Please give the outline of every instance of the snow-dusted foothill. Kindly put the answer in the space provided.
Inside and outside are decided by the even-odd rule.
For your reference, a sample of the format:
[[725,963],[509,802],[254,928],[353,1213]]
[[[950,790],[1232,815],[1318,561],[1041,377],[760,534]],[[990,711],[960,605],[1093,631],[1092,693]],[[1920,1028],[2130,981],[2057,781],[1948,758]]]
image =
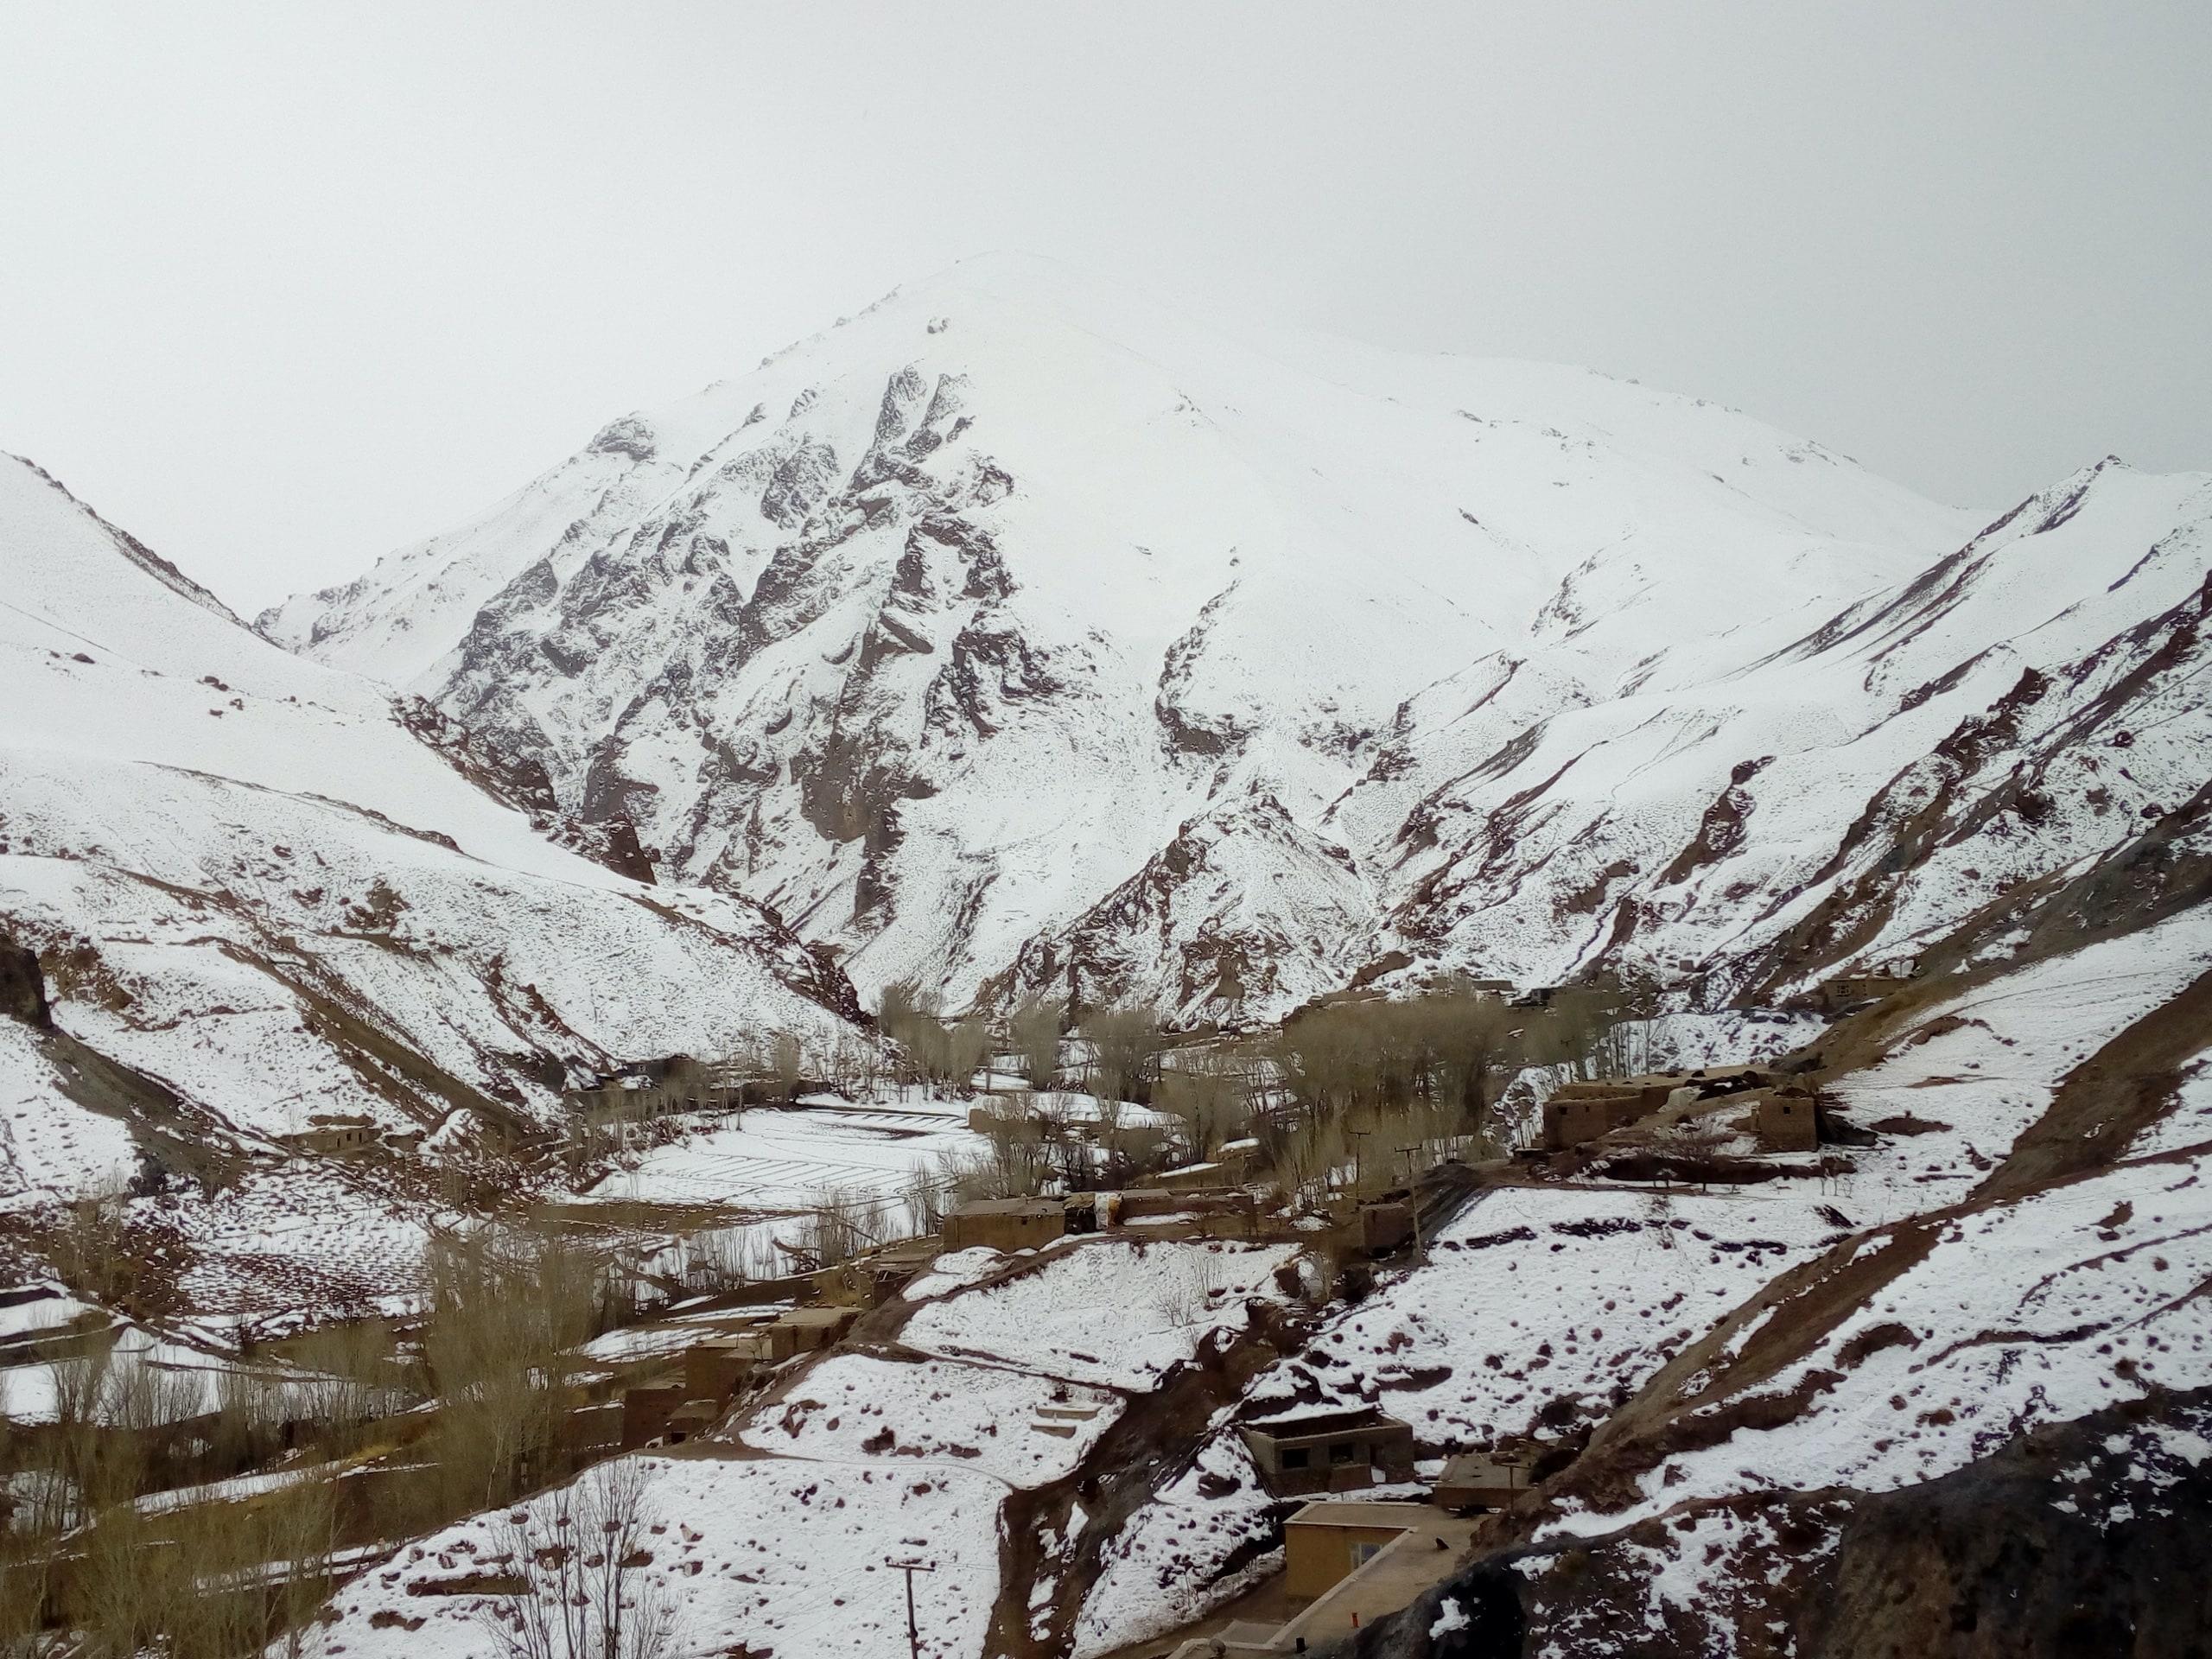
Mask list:
[[715,1056],[774,1031],[791,1031],[818,1052],[869,1039],[839,1010],[833,972],[758,906],[731,894],[657,889],[555,843],[532,810],[454,764],[385,687],[279,652],[28,462],[0,460],[0,933],[39,957],[52,1028],[0,1019],[0,1210],[118,1190],[150,1158],[191,1212],[160,1220],[200,1236],[188,1292],[245,1312],[296,1297],[331,1307],[392,1288],[386,1268],[416,1252],[434,1176],[324,1167],[291,1141],[325,1118],[363,1119],[386,1142],[454,1128],[528,1138],[556,1122],[569,1081],[618,1062],[684,1052]]

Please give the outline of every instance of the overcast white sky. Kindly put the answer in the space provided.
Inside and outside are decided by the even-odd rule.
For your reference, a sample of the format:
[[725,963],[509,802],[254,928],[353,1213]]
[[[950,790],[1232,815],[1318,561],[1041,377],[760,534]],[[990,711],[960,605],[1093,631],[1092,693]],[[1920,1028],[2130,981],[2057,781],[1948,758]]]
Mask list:
[[1947,501],[2004,504],[2110,450],[2153,469],[2212,467],[2212,5],[2208,0],[1645,3],[983,4],[322,3],[0,3],[0,448],[28,454],[244,609],[350,575],[390,547],[450,524],[571,451],[613,414],[677,397],[959,257],[996,247],[1055,253],[1208,310],[1311,325],[1398,346],[1569,359],[1745,407]]

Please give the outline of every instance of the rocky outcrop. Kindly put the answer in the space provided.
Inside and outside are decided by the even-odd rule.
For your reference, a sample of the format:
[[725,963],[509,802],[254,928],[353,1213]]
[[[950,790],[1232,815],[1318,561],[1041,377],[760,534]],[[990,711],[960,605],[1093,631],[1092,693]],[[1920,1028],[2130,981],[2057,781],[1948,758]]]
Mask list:
[[1876,1494],[1839,1490],[1782,1494],[1696,1509],[1614,1535],[1503,1550],[1476,1561],[1408,1609],[1331,1650],[1351,1659],[1514,1659],[1541,1651],[1567,1659],[1631,1654],[1655,1659],[1693,1659],[1713,1650],[1714,1624],[1681,1616],[1676,1597],[1655,1595],[1652,1580],[1672,1533],[1726,1537],[1705,1563],[1701,1597],[1740,1654],[1826,1659],[2071,1659],[2108,1655],[2191,1659],[2212,1626],[2212,1390],[2159,1395],[2022,1435],[1991,1455],[1938,1479]]
[[18,944],[4,932],[0,932],[0,1015],[40,1030],[49,1028],[52,1023],[40,962],[35,950]]

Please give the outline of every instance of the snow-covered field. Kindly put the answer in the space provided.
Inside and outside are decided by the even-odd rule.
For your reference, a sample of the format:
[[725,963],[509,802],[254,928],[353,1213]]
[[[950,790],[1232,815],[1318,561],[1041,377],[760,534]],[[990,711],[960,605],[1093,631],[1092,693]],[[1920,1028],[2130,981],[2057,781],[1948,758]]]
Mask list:
[[842,1462],[971,1468],[1018,1487],[1039,1485],[1066,1477],[1121,1414],[1125,1401],[1114,1392],[1064,1382],[1009,1365],[840,1355],[812,1369],[778,1412],[766,1413],[741,1433],[746,1445],[779,1455]]
[[944,1155],[972,1158],[982,1142],[967,1129],[968,1100],[931,1101],[917,1091],[905,1096],[893,1091],[876,1100],[851,1103],[826,1098],[808,1108],[747,1110],[736,1128],[713,1128],[644,1153],[635,1165],[608,1174],[586,1194],[588,1198],[679,1205],[720,1205],[769,1211],[801,1209],[837,1187],[890,1196],[918,1169],[933,1173]]
[[1154,1386],[1173,1366],[1189,1361],[1209,1334],[1243,1325],[1249,1298],[1282,1299],[1274,1277],[1298,1252],[1290,1245],[1133,1241],[1125,1236],[1103,1235],[1064,1241],[1052,1248],[1037,1270],[922,1306],[906,1324],[902,1338],[911,1347],[941,1357],[1008,1363],[1068,1382],[1141,1391]]
[[[986,1476],[950,1468],[879,1467],[704,1455],[681,1459],[647,1457],[652,1560],[645,1572],[665,1588],[677,1611],[685,1652],[772,1654],[779,1659],[903,1659],[908,1654],[904,1577],[890,1562],[913,1560],[936,1570],[913,1574],[917,1624],[927,1654],[979,1656],[999,1582],[998,1483]],[[413,1592],[411,1586],[465,1578],[495,1551],[486,1527],[476,1518],[429,1537],[351,1584],[336,1598],[336,1622],[310,1628],[309,1653],[361,1659],[499,1659],[504,1651],[483,1624],[481,1596]]]

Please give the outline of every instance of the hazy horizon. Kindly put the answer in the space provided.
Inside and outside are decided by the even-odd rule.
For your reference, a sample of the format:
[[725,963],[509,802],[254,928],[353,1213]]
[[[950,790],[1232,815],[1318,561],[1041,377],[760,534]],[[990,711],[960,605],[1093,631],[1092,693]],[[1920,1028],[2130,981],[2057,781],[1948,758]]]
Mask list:
[[1328,332],[1402,350],[1554,359],[1744,408],[1943,502],[1998,507],[2110,452],[2155,471],[2212,467],[2212,336],[2201,313],[2212,250],[2212,119],[2196,83],[2212,52],[2212,9],[2172,4],[1925,8],[1891,3],[1771,10],[1706,0],[1681,7],[1393,6],[1345,24],[1333,8],[1124,6],[1091,15],[1001,4],[776,10],[672,4],[619,17],[581,6],[1,9],[14,48],[0,75],[0,448],[26,454],[248,613],[288,593],[347,579],[391,548],[450,526],[572,451],[611,416],[683,395],[968,254],[1005,248],[1047,254],[1217,316]]

